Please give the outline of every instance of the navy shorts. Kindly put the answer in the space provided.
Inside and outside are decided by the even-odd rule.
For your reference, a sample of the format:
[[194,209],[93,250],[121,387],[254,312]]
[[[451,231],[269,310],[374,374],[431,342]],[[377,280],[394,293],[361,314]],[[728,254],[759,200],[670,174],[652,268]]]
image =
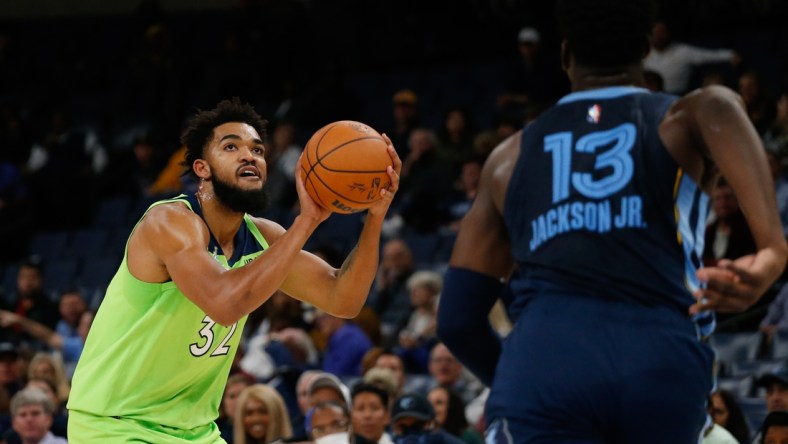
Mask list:
[[714,351],[699,339],[695,325],[687,316],[674,309],[646,306],[633,302],[611,301],[579,296],[550,294],[537,296],[525,304],[512,332],[505,341],[486,409],[488,421],[487,443],[492,444],[546,443],[599,444],[697,444],[706,419],[706,399],[714,384]]

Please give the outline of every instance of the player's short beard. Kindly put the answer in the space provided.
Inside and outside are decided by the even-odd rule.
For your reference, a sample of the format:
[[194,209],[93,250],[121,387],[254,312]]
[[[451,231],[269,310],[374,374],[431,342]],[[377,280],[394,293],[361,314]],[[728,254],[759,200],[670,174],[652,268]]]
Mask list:
[[222,181],[215,175],[211,179],[214,192],[220,202],[232,210],[238,212],[251,214],[265,210],[268,206],[268,195],[264,186],[257,190],[246,190],[238,188],[227,182]]

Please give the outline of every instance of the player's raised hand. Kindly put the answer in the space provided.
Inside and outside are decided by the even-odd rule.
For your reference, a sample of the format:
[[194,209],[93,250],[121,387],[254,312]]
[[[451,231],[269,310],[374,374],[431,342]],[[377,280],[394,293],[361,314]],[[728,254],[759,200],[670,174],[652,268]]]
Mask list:
[[697,276],[701,282],[705,282],[705,289],[698,290],[694,295],[699,303],[690,307],[690,315],[705,310],[712,310],[720,312],[737,312],[745,310],[754,304],[766,291],[779,273],[773,265],[776,258],[771,258],[769,250],[763,250],[758,254],[747,255],[732,261],[726,259],[719,261],[716,266],[703,268],[697,271]]
[[381,134],[387,145],[387,149],[392,161],[392,165],[387,168],[387,172],[390,180],[389,186],[380,189],[381,199],[368,208],[368,214],[383,217],[386,213],[393,200],[394,196],[399,189],[400,177],[402,166],[402,162],[397,153],[390,139],[386,134]]

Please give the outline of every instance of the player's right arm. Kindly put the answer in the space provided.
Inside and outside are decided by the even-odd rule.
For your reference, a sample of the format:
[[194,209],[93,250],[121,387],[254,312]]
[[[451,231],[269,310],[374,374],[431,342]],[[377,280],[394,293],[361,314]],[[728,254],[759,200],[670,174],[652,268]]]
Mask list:
[[756,253],[731,261],[721,261],[717,266],[703,268],[697,273],[700,280],[707,282],[708,288],[695,296],[707,299],[705,304],[694,306],[693,311],[708,309],[726,312],[743,310],[755,303],[785,269],[787,248],[777,210],[774,189],[761,140],[748,117],[742,100],[735,92],[723,87],[707,87],[690,94],[677,104],[677,116],[675,128],[685,132],[692,148],[683,151],[692,157],[708,159],[696,180],[708,191],[717,177],[715,169],[725,178],[734,190],[751,231],[757,247]]
[[444,285],[439,306],[437,331],[440,338],[462,363],[487,385],[491,385],[501,348],[501,344],[488,319],[488,314],[503,290],[503,280],[509,276],[513,265],[510,245],[502,215],[503,202],[510,177],[519,152],[520,132],[496,147],[483,167],[479,191],[470,210],[462,220],[444,281]]
[[320,218],[300,214],[295,220],[289,230],[249,265],[235,269],[227,270],[215,260],[207,250],[210,237],[208,229],[202,219],[181,203],[159,205],[151,209],[139,224],[129,240],[128,253],[128,269],[136,278],[146,282],[165,282],[172,279],[183,294],[199,307],[216,322],[222,325],[231,325],[266,301],[281,285],[305,242],[320,222]]

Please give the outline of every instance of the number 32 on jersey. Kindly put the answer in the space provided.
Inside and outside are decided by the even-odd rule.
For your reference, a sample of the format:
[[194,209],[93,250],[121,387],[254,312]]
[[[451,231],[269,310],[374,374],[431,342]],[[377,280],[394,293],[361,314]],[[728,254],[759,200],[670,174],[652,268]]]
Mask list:
[[[207,314],[202,321],[204,325],[200,330],[198,334],[202,339],[202,344],[198,342],[190,344],[190,351],[193,356],[200,357],[206,354],[211,348],[215,339],[216,339],[212,328],[216,323]],[[230,347],[228,343],[233,335],[237,327],[237,323],[234,323],[226,337],[224,337],[214,351],[209,356],[217,356],[226,355],[229,353]]]

